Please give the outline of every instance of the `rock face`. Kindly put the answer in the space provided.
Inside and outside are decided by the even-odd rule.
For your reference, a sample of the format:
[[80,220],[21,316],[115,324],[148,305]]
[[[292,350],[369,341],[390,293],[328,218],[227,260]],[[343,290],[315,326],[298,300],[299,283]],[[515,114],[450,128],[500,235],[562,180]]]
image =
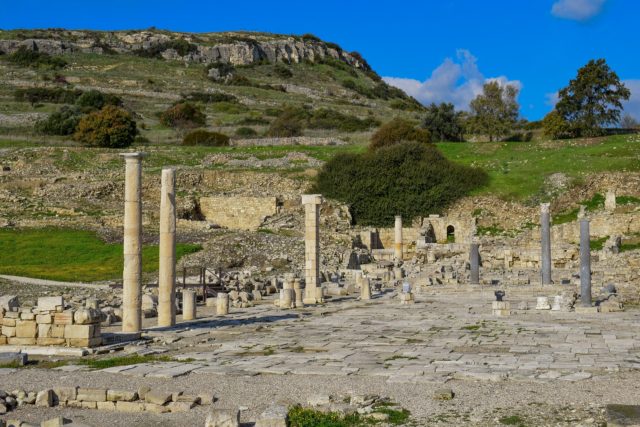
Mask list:
[[[146,50],[157,49],[162,57],[166,59],[200,63],[224,63],[236,65],[248,65],[263,61],[271,62],[298,63],[304,61],[316,62],[327,58],[342,61],[356,68],[370,70],[369,65],[357,54],[345,52],[336,45],[320,41],[288,36],[274,36],[265,40],[258,40],[258,35],[246,34],[241,35],[221,34],[201,45],[202,36],[183,33],[160,34],[153,31],[121,32],[104,32],[96,40],[96,32],[72,31],[74,32],[60,32],[42,33],[43,38],[31,38],[23,40],[0,40],[0,51],[11,53],[22,47],[31,50],[35,50],[53,55],[60,55],[80,52],[101,54],[114,52],[129,53],[138,50]],[[191,43],[188,52],[179,52],[173,48],[172,40]]]

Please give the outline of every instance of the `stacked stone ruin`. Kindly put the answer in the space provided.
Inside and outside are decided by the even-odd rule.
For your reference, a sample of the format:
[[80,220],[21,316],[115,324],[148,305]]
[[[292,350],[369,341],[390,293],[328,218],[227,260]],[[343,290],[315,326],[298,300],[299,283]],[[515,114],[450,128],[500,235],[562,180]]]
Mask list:
[[101,312],[92,308],[67,309],[62,297],[40,297],[36,307],[20,307],[17,298],[5,297],[4,306],[0,307],[0,344],[23,346],[27,345],[81,347],[92,347],[102,345],[102,340],[100,324],[102,317]]

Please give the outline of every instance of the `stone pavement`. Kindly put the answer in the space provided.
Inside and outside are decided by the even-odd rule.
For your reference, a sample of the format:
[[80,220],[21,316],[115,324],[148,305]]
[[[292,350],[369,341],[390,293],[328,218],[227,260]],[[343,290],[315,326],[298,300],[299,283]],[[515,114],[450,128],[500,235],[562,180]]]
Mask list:
[[[225,318],[207,317],[195,322],[179,323],[175,328],[148,330],[147,335],[154,338],[154,346],[139,349],[142,353],[163,352],[183,362],[152,363],[109,368],[104,371],[130,376],[170,378],[190,373],[250,376],[261,374],[294,375],[371,376],[384,377],[388,383],[443,383],[453,379],[488,381],[534,380],[539,381],[578,381],[605,376],[613,372],[640,369],[640,312],[637,308],[618,313],[584,314],[529,310],[517,311],[511,317],[491,317],[491,293],[468,289],[451,293],[444,288],[431,295],[420,295],[415,305],[401,305],[392,291],[365,302],[349,297],[331,301],[327,305],[299,310],[277,310],[270,302],[247,309],[235,310]],[[537,290],[528,289],[523,292],[506,291],[513,307],[525,299],[533,307]],[[199,306],[199,316],[206,316],[207,308]]]

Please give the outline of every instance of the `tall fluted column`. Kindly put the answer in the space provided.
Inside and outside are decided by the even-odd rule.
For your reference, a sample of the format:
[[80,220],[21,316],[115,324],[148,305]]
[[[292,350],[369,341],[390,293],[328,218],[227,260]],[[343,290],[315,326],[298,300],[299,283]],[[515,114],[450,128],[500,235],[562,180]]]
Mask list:
[[162,170],[161,185],[160,219],[159,264],[159,285],[158,308],[158,326],[174,326],[176,322],[175,287],[176,275],[176,202],[175,197],[176,177],[174,168],[165,168]]
[[304,304],[315,304],[319,302],[317,296],[317,289],[319,282],[319,257],[320,253],[319,242],[319,220],[320,206],[322,202],[322,195],[302,195],[302,203],[305,208],[305,283],[305,296],[303,300]]
[[144,153],[126,153],[121,154],[125,159],[125,196],[124,219],[124,255],[123,278],[123,313],[122,328],[123,332],[140,332],[142,324],[141,307],[142,246],[142,214],[141,191],[142,169],[141,163]]
[[394,251],[394,257],[397,262],[401,262],[403,258],[402,222],[402,217],[398,215],[399,216],[395,216],[395,228]]
[[545,285],[552,284],[551,271],[551,247],[550,224],[550,220],[549,203],[543,203],[541,206],[541,268],[542,284]]
[[590,260],[591,256],[590,247],[590,241],[589,218],[582,218],[580,222],[580,263],[581,303],[582,307],[591,307],[592,298],[591,293],[591,269]]

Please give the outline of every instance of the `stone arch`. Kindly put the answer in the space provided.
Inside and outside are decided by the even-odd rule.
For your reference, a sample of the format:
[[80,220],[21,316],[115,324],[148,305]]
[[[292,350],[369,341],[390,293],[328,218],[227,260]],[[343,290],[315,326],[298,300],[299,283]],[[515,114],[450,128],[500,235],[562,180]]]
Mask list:
[[452,243],[456,242],[455,241],[455,227],[451,224],[446,227],[447,242]]

